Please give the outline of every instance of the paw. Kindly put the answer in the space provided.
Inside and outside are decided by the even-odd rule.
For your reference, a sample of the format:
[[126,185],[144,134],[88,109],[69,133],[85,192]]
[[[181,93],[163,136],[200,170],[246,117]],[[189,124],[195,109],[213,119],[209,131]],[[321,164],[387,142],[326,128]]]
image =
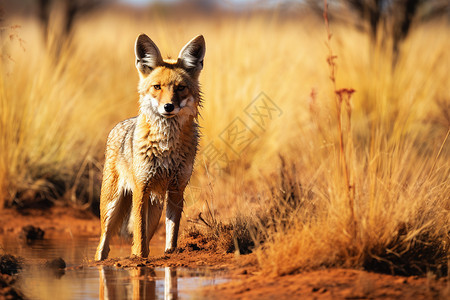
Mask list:
[[174,247],[176,248],[170,248],[166,249],[164,253],[167,254],[171,254],[177,252],[178,248]]
[[95,261],[102,261],[106,259],[107,257],[107,253],[106,255],[102,255],[102,253],[96,253],[95,256]]
[[132,255],[143,258],[147,258],[149,255],[149,249],[148,245],[145,245],[145,243],[136,243],[132,245],[131,251],[131,255]]
[[101,249],[101,248],[96,251],[95,257],[95,261],[100,261],[104,260],[108,257],[109,251],[111,249],[104,247],[106,248]]

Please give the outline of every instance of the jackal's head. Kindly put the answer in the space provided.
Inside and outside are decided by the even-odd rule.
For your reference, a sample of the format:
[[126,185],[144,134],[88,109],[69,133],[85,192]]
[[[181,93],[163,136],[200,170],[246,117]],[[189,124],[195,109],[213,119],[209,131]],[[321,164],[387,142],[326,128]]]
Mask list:
[[200,94],[198,78],[203,66],[203,61],[205,53],[205,42],[203,36],[197,36],[185,45],[180,52],[177,60],[167,59],[163,59],[159,50],[155,43],[145,34],[138,35],[135,45],[136,64],[140,77],[139,89],[140,97],[140,111],[148,116],[154,116],[167,118],[180,117],[196,117],[198,114],[198,106],[200,103]]

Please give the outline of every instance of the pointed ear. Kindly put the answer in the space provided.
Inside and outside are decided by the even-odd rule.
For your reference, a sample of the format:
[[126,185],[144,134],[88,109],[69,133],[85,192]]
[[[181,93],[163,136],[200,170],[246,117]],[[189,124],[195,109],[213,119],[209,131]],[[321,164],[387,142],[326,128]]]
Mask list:
[[140,34],[136,40],[135,44],[136,66],[139,71],[144,75],[148,75],[153,69],[162,64],[163,60],[160,52],[158,48],[154,42],[145,34]]
[[203,66],[203,61],[206,49],[204,37],[201,35],[199,35],[186,44],[180,52],[179,55],[179,59],[185,69],[194,74],[198,74],[198,72],[202,70]]

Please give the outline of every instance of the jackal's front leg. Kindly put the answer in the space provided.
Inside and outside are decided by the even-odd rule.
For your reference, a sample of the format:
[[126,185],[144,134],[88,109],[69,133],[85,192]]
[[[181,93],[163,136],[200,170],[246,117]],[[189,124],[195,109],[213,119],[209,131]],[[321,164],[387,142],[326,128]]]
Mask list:
[[166,243],[165,252],[171,252],[175,250],[177,246],[177,242],[180,222],[184,199],[183,198],[183,191],[170,191],[169,189],[166,211]]
[[147,242],[147,224],[148,202],[149,198],[145,190],[145,187],[138,187],[133,191],[132,206],[132,214],[134,218],[133,239],[132,251],[132,255],[143,257],[148,257],[149,251],[149,245]]

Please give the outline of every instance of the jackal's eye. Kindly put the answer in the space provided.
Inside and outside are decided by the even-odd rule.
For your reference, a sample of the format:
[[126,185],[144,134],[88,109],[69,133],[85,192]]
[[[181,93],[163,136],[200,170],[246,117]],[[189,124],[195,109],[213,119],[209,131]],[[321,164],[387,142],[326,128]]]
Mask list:
[[186,86],[180,85],[178,86],[177,87],[177,91],[181,91],[185,90]]
[[156,90],[160,90],[161,89],[161,85],[153,85],[153,88]]

